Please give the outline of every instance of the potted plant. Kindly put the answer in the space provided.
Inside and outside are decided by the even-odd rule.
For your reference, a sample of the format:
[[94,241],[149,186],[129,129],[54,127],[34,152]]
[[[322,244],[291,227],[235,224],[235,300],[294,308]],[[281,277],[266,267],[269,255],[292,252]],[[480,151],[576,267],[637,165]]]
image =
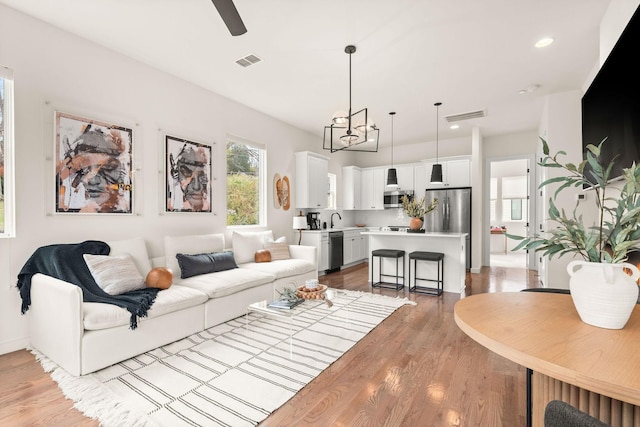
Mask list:
[[[513,250],[525,249],[539,251],[551,258],[556,255],[560,257],[567,254],[580,255],[585,261],[571,261],[567,267],[570,278],[570,292],[579,315],[584,322],[604,328],[621,329],[626,323],[637,301],[638,289],[636,281],[640,275],[636,266],[626,262],[628,253],[640,247],[640,166],[633,163],[631,167],[624,170],[622,188],[610,189],[610,175],[615,158],[607,165],[601,163],[600,150],[606,139],[597,146],[588,144],[586,158],[579,164],[561,163],[560,156],[567,154],[561,150],[550,156],[547,142],[540,137],[544,156],[539,165],[543,167],[561,169],[567,174],[546,179],[540,184],[540,188],[553,184],[559,185],[549,200],[548,218],[557,226],[545,234],[526,237],[507,235],[510,239],[522,240]],[[558,209],[555,202],[566,188],[577,187],[592,186],[594,204],[598,214],[596,224],[589,226],[585,225],[582,216],[577,211],[579,201],[570,215],[563,209]],[[607,308],[616,306],[612,313],[606,313]],[[595,181],[595,185],[591,184],[585,173]],[[625,270],[632,272],[630,277]]]
[[419,199],[415,197],[409,199],[405,194],[402,198],[402,206],[404,211],[411,219],[409,225],[410,230],[415,231],[422,229],[423,220],[422,218],[437,207],[438,203],[438,199],[434,199],[429,205],[425,207],[425,198]]

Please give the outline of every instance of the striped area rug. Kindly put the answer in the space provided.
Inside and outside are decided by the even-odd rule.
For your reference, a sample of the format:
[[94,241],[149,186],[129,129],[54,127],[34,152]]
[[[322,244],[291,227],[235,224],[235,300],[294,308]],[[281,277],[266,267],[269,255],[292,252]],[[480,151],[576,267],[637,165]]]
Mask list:
[[352,291],[340,291],[331,308],[322,301],[306,301],[295,309],[295,315],[291,319],[254,313],[238,318],[83,377],[73,377],[33,349],[37,358],[78,410],[106,426],[255,426],[288,400],[403,304],[415,304],[408,300]]

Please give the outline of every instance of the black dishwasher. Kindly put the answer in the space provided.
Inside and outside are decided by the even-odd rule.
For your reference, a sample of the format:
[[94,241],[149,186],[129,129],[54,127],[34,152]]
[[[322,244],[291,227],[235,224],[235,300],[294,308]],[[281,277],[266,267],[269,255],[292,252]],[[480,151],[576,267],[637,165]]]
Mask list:
[[329,271],[335,271],[339,270],[343,264],[343,231],[334,231],[329,233]]

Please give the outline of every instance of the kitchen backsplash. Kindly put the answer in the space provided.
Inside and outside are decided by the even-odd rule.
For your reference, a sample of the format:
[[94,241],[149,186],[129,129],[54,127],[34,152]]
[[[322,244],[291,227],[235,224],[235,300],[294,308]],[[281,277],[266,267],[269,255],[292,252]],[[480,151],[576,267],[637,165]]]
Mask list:
[[342,220],[336,215],[334,215],[334,228],[349,227],[355,226],[355,224],[365,224],[372,227],[395,226],[407,226],[410,219],[407,217],[402,208],[391,208],[391,209],[364,211],[345,211],[340,209],[336,210],[322,210],[316,211],[302,209],[303,215],[309,212],[319,212],[320,223],[322,229],[322,224],[326,222],[328,228],[330,228],[331,215],[336,212],[341,216]]

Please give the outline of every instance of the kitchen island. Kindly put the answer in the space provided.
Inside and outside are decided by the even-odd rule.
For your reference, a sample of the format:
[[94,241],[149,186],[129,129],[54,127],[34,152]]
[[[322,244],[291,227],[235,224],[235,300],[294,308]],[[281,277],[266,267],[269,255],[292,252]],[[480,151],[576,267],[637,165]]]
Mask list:
[[[464,292],[466,272],[465,264],[466,258],[466,233],[411,233],[404,231],[368,231],[360,233],[368,238],[369,279],[374,268],[373,274],[374,280],[377,280],[379,272],[379,264],[377,259],[375,263],[371,263],[371,251],[378,249],[396,249],[405,251],[405,262],[401,270],[404,269],[405,285],[408,289],[409,254],[414,251],[440,252],[444,254],[444,291],[458,293]],[[437,277],[436,263],[418,262],[419,277]],[[388,259],[382,259],[384,273],[395,272],[395,261]],[[412,269],[412,277],[415,275]]]

